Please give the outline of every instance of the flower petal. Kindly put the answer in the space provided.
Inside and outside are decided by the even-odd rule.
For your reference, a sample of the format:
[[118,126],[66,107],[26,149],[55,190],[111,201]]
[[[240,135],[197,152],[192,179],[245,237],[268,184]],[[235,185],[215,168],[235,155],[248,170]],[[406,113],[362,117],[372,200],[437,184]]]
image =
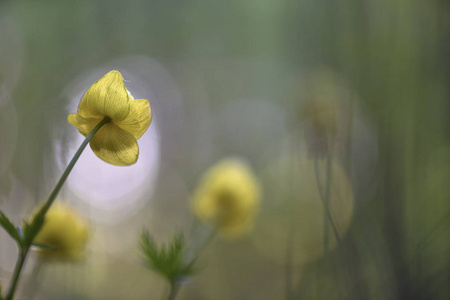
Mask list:
[[130,96],[125,87],[123,78],[120,72],[114,70],[108,73],[90,87],[82,98],[77,112],[84,117],[87,118],[94,116],[108,116],[114,121],[122,121],[128,116],[130,109]]
[[69,123],[79,130],[79,132],[85,136],[99,123],[101,122],[103,117],[98,118],[92,117],[94,118],[85,118],[83,117],[79,114],[69,114],[67,119]]
[[151,122],[152,116],[150,105],[148,100],[131,100],[130,103],[130,111],[128,117],[122,121],[116,123],[119,127],[126,131],[130,133],[134,136],[136,140],[140,138],[145,132],[149,126]]
[[108,163],[119,166],[125,166],[134,164],[138,160],[139,150],[136,140],[132,134],[120,128],[112,122],[111,122],[104,125],[94,136],[90,142],[91,150],[101,159]]

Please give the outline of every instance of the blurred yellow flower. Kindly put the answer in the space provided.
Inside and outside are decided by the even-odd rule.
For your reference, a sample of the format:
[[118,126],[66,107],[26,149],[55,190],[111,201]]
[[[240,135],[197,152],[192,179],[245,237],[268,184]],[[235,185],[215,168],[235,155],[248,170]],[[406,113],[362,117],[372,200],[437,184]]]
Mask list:
[[125,87],[123,78],[120,72],[114,70],[109,72],[91,86],[84,95],[81,100],[76,114],[69,114],[68,118],[68,122],[78,129],[80,133],[86,136],[96,125],[106,118],[109,120],[93,137],[90,142],[91,148],[96,155],[104,161],[114,165],[121,166],[131,165],[136,162],[139,154],[139,150],[137,141],[144,133],[150,125],[152,116],[150,105],[148,100],[135,100]]
[[229,159],[220,162],[214,166],[205,174],[193,195],[192,200],[192,208],[195,215],[200,222],[211,223],[216,226],[219,232],[226,236],[235,237],[243,234],[251,230],[260,199],[260,186],[257,180],[247,165],[242,161],[235,159]]
[[320,67],[313,70],[309,76],[303,80],[303,84],[298,87],[302,89],[301,114],[304,124],[306,144],[310,153],[319,155],[320,157],[327,153],[335,142],[343,139],[348,127],[351,108],[351,104],[350,100],[355,97],[350,90],[346,87],[345,80],[340,75],[325,67]]
[[45,217],[44,225],[43,226],[34,240],[33,243],[44,247],[39,250],[42,257],[51,259],[74,260],[80,258],[85,247],[89,236],[89,228],[83,219],[70,207],[60,204],[53,204],[47,213]]

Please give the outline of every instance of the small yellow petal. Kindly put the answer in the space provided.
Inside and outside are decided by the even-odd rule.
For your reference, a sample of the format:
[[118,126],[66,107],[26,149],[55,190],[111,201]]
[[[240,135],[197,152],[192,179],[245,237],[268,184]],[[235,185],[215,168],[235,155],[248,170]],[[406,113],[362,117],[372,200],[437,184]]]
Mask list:
[[77,112],[84,117],[89,118],[93,116],[108,116],[114,121],[122,121],[128,116],[130,109],[130,96],[125,87],[123,78],[120,72],[114,70],[108,73],[90,87],[82,98]]
[[85,136],[99,123],[102,121],[102,118],[85,118],[80,115],[81,114],[69,114],[67,119],[69,123],[79,130],[79,132]]
[[94,136],[90,142],[91,150],[101,159],[108,163],[119,166],[127,166],[136,163],[139,153],[139,149],[136,140],[132,134],[120,128],[115,124],[111,122],[104,125]]
[[148,100],[131,100],[130,103],[130,111],[128,117],[122,121],[116,123],[119,127],[126,131],[132,133],[136,140],[140,138],[145,132],[149,126],[151,122],[152,116],[150,105]]

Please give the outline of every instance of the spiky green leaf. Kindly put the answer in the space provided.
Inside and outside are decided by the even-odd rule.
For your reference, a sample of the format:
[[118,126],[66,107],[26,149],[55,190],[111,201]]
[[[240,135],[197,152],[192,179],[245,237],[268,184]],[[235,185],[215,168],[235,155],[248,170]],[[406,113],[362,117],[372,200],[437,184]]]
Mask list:
[[48,244],[34,243],[32,243],[32,246],[38,247],[38,248],[46,250],[54,250],[58,248],[57,246]]
[[153,239],[146,230],[141,235],[141,247],[144,257],[144,259],[148,267],[157,272],[166,278],[171,282],[194,274],[195,270],[194,265],[195,261],[185,262],[185,250],[186,248],[184,239],[182,234],[177,234],[169,244],[158,247]]
[[7,217],[1,210],[0,212],[0,224],[11,237],[20,245],[21,245],[22,241],[21,236],[15,226]]

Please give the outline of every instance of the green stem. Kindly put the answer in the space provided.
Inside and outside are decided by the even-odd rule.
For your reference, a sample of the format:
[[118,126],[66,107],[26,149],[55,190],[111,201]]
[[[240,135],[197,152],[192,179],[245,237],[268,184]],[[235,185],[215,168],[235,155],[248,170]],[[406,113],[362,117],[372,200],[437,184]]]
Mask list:
[[45,216],[45,214],[51,206],[62,187],[73,168],[79,158],[87,145],[95,134],[102,126],[111,121],[110,117],[105,117],[101,122],[96,125],[86,137],[76,152],[58,181],[48,198],[46,202],[41,211]]
[[[212,231],[211,231],[207,237],[200,246],[199,248],[193,250],[194,252],[189,254],[184,257],[184,261],[189,265],[193,265],[200,255],[210,243],[216,235],[217,233],[217,227]],[[166,299],[170,300],[174,300],[176,297],[181,287],[176,278],[170,281],[170,293],[168,298]],[[194,225],[193,229],[191,232],[191,237],[193,237],[195,232],[198,227],[198,223],[197,225]]]
[[[327,167],[326,182],[327,188],[325,193],[323,192],[320,180],[318,165],[318,160],[316,157],[314,160],[315,175],[320,197],[322,202],[324,206],[325,216],[327,219],[326,223],[328,227],[328,221],[332,228],[333,232],[338,244],[341,244],[341,239],[338,232],[332,217],[329,207],[329,199],[331,187],[331,159],[329,156],[327,159]],[[324,229],[324,235],[327,234],[328,229],[329,228]],[[328,241],[325,245],[325,251],[328,246]],[[323,236],[328,240],[327,236]]]
[[[110,117],[105,117],[101,122],[96,125],[86,137],[76,152],[71,160],[44,204],[35,218],[36,219],[40,217],[44,218],[47,212],[53,203],[74,166],[77,161],[81,155],[85,148],[96,132],[104,125],[110,121]],[[22,270],[30,248],[35,236],[34,236],[29,239],[29,244],[25,242],[20,248],[18,257],[10,284],[10,286],[7,294],[5,300],[12,300],[14,296],[20,275]],[[33,226],[33,223],[29,226]],[[39,232],[37,231],[35,235]]]
[[[217,234],[217,227],[213,229],[203,241],[202,240],[200,245],[197,247],[193,246],[197,243],[192,244],[188,246],[188,251],[184,258],[184,262],[192,263],[196,260]],[[195,222],[192,226],[191,231],[189,235],[190,239],[195,241],[198,230],[199,231],[200,227],[199,223],[195,221],[193,222]]]
[[324,231],[325,247],[327,253],[329,249],[329,224],[331,220],[331,215],[329,207],[330,207],[330,193],[331,187],[330,189],[331,181],[331,155],[328,153],[326,161],[326,182],[325,187],[326,187],[325,191],[324,206],[325,213],[324,214]]
[[19,253],[13,273],[13,277],[12,277],[9,290],[5,299],[8,300],[12,300],[14,295],[20,274],[25,262],[29,248],[24,250],[20,249]]
[[180,289],[180,286],[175,280],[170,282],[170,293],[167,299],[168,300],[174,300],[176,297]]
[[196,260],[200,255],[210,243],[213,240],[217,233],[217,228],[214,229],[214,230],[210,232],[208,236],[202,244],[197,250],[195,257]]

